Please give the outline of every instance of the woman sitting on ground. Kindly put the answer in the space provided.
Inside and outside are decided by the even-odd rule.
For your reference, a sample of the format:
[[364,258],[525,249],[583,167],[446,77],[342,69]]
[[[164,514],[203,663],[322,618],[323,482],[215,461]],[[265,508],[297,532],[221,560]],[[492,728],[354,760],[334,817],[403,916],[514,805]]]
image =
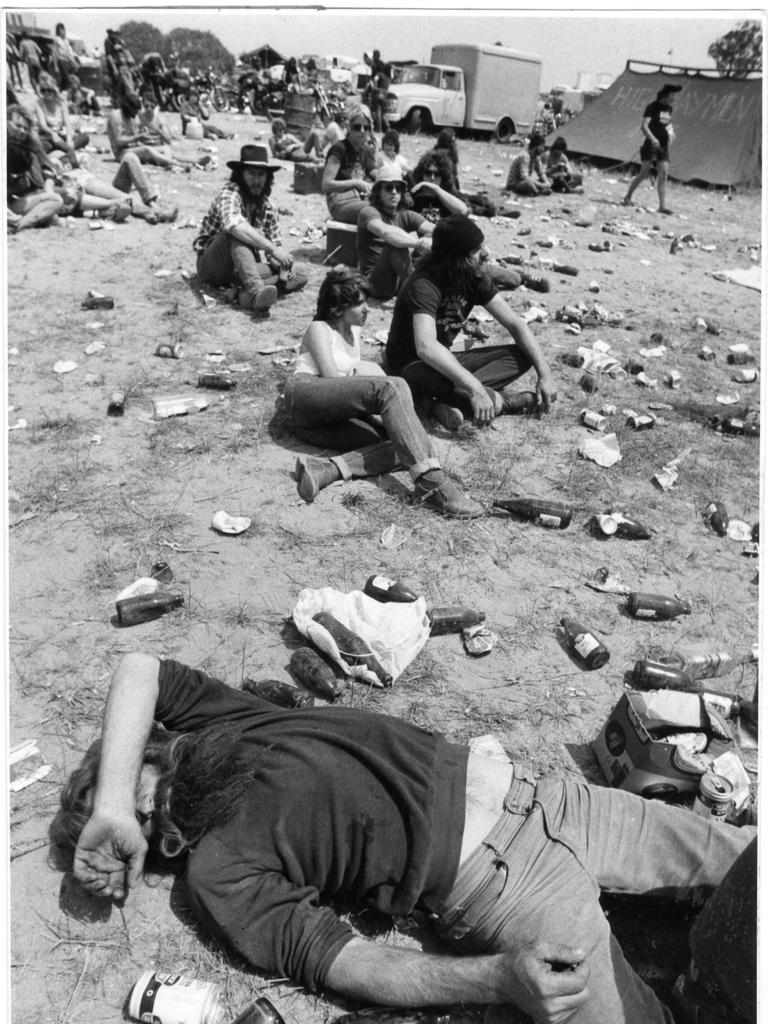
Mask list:
[[30,228],[47,226],[62,211],[63,199],[54,192],[55,170],[42,149],[39,140],[33,130],[33,119],[22,106],[12,106],[7,109],[6,136],[7,224],[11,233]]
[[564,193],[583,193],[582,185],[583,181],[582,175],[573,171],[567,154],[567,141],[559,135],[552,143],[549,152],[546,170],[546,174],[551,183],[553,191]]
[[40,76],[38,101],[36,107],[38,134],[45,153],[60,151],[65,153],[71,165],[77,168],[78,160],[75,151],[88,145],[90,140],[86,133],[74,133],[70,120],[67,100],[62,96],[53,77],[44,71]]
[[438,134],[435,147],[430,153],[447,157],[452,169],[452,189],[454,194],[466,203],[469,213],[476,216],[494,217],[497,213],[497,207],[484,193],[468,193],[461,189],[459,181],[459,156],[455,131],[451,128],[444,128]]
[[287,382],[286,399],[293,433],[307,443],[345,453],[325,458],[301,455],[296,462],[298,493],[307,502],[313,501],[321,489],[336,481],[378,475],[406,467],[414,482],[413,501],[452,517],[472,518],[483,514],[481,505],[465,497],[441,469],[429,439],[414,410],[410,391],[404,380],[385,376],[379,365],[360,359],[360,334],[367,315],[364,281],[356,271],[340,264],[328,273],[319,290],[316,316],[304,334],[293,377]]
[[322,188],[330,215],[333,219],[343,223],[356,224],[359,212],[367,205],[367,198],[374,169],[375,155],[372,148],[372,124],[370,111],[363,104],[350,109],[348,119],[349,128],[346,138],[331,146],[327,154],[322,181]]
[[384,168],[398,171],[409,187],[411,182],[411,167],[406,159],[400,152],[400,135],[395,129],[388,129],[383,133],[381,141],[381,150],[377,153],[375,163],[377,172]]

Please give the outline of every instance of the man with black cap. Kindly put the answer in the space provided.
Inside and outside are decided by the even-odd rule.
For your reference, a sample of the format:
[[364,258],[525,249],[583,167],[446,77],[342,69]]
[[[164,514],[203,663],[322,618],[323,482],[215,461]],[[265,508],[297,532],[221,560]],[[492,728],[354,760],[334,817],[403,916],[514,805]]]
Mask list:
[[[483,232],[471,218],[458,214],[442,219],[433,230],[431,252],[425,255],[398,293],[385,353],[386,372],[406,378],[416,399],[448,430],[457,430],[466,418],[485,426],[500,414],[520,414],[537,408],[546,413],[557,395],[549,366],[529,328],[503,300],[484,265],[487,261]],[[474,306],[481,305],[510,333],[511,343],[494,346],[481,345],[463,352],[452,353],[451,347]],[[533,367],[538,377],[535,392],[510,389],[511,384]]]
[[216,196],[201,224],[200,232],[192,244],[197,254],[197,271],[203,281],[216,286],[235,286],[240,306],[264,315],[279,297],[302,289],[307,283],[307,273],[282,246],[277,210],[269,200],[275,173],[281,165],[271,162],[266,146],[249,144],[242,147],[239,160],[228,161],[227,166],[233,171],[230,180]]
[[669,146],[675,137],[671,121],[672,107],[668,100],[669,95],[681,91],[682,86],[675,84],[666,84],[657,92],[656,99],[645,108],[641,125],[641,131],[644,137],[640,152],[641,166],[638,174],[634,177],[622,202],[624,206],[631,206],[633,194],[642,181],[648,177],[654,164],[656,168],[659,212],[667,215],[673,212],[666,206],[666,190],[669,167]]
[[433,223],[404,205],[405,183],[399,170],[389,167],[379,171],[370,193],[369,202],[358,214],[357,229],[357,248],[360,273],[367,279],[372,297],[384,301],[393,297],[412,270],[411,253],[423,254],[429,247],[428,237],[433,233]]

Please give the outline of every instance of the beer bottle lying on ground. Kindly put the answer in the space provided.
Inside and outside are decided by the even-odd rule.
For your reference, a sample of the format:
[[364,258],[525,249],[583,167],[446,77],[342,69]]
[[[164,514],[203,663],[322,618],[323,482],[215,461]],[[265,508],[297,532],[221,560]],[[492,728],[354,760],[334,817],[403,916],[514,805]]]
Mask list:
[[417,595],[409,588],[400,582],[378,575],[370,576],[364,586],[363,592],[367,595],[382,603],[394,602],[399,603],[411,603],[417,600]]
[[324,627],[332,637],[336,643],[343,659],[351,665],[363,665],[372,672],[383,686],[391,686],[393,681],[392,676],[383,667],[367,642],[328,612],[320,612],[313,616],[313,620]]
[[681,615],[691,614],[691,605],[677,598],[656,594],[640,592],[630,592],[627,598],[626,607],[628,614],[636,618],[663,620],[673,619]]
[[607,663],[610,657],[610,652],[595,635],[582,624],[570,617],[564,616],[561,620],[561,625],[568,641],[569,647],[590,670],[598,669]]
[[592,522],[594,532],[599,536],[615,536],[625,539],[651,539],[651,531],[639,522],[618,512],[611,511],[603,514],[594,516]]
[[493,505],[516,516],[533,521],[539,525],[562,529],[566,528],[570,524],[572,517],[572,508],[568,503],[554,499],[524,498],[511,498],[507,499],[494,499]]
[[302,647],[294,651],[290,659],[289,666],[290,671],[298,681],[313,693],[325,700],[332,701],[336,699],[341,692],[334,672],[317,651],[308,647]]
[[461,632],[470,627],[484,623],[486,619],[485,613],[458,606],[447,606],[428,609],[427,614],[430,624],[430,636],[437,636]]
[[161,591],[153,592],[123,599],[116,602],[117,617],[120,626],[128,626],[152,620],[159,617],[184,604],[184,597],[180,594]]
[[258,681],[247,678],[242,682],[242,689],[246,692],[278,706],[286,708],[297,708],[310,707],[314,705],[314,700],[312,696],[285,682],[277,680],[269,679]]

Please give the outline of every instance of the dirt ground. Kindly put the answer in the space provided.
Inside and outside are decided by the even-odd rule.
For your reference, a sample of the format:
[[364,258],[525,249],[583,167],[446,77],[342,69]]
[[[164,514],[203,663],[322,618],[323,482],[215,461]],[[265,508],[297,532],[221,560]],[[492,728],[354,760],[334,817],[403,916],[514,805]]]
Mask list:
[[[314,999],[284,980],[264,979],[199,934],[185,906],[182,882],[169,873],[151,874],[120,908],[89,899],[50,862],[46,835],[62,783],[98,730],[110,674],[124,652],[142,650],[200,666],[237,687],[244,677],[288,679],[287,661],[300,638],[288,619],[302,587],[359,588],[374,571],[405,581],[433,605],[459,604],[484,611],[500,642],[487,658],[469,658],[456,635],[432,639],[390,691],[347,684],[340,702],[401,716],[461,741],[493,733],[511,756],[537,768],[605,784],[590,746],[622,692],[634,660],[668,652],[680,642],[706,641],[747,660],[720,683],[750,699],[757,681],[758,569],[741,541],[718,536],[703,522],[704,507],[715,498],[750,526],[759,519],[759,441],[714,433],[708,417],[760,409],[760,383],[736,383],[726,359],[731,344],[746,343],[760,357],[760,292],[714,278],[719,269],[748,268],[761,258],[760,194],[670,185],[671,217],[659,216],[653,188],[642,186],[634,209],[620,207],[628,169],[586,170],[585,194],[521,201],[519,220],[481,221],[492,255],[541,256],[578,267],[578,277],[549,271],[550,293],[510,292],[513,308],[543,307],[551,316],[532,327],[553,365],[560,398],[546,418],[502,418],[483,433],[469,426],[454,436],[428,424],[446,469],[479,501],[518,494],[566,498],[576,509],[569,529],[552,531],[493,512],[476,522],[452,522],[408,504],[408,474],[334,485],[309,506],[299,500],[292,472],[302,445],[290,437],[280,395],[324,272],[323,197],[294,194],[292,165],[277,174],[275,193],[287,246],[310,267],[310,285],[258,321],[194,279],[194,231],[242,144],[269,135],[266,121],[223,113],[216,120],[238,138],[217,144],[218,169],[178,175],[151,169],[164,198],[182,209],[177,223],[152,227],[138,220],[97,231],[84,219],[7,238],[10,611],[9,649],[10,743],[35,739],[50,774],[10,797],[12,1010],[15,1024],[97,1024],[121,1020],[128,991],[144,969],[155,967],[220,982],[229,1019],[265,990],[289,1024],[333,1020],[352,1006],[332,997]],[[686,961],[687,908],[631,909],[615,900],[605,906],[634,964],[664,993]],[[184,608],[152,623],[119,630],[112,622],[115,595],[159,560],[169,562]],[[619,597],[586,587],[602,567],[633,589],[681,595],[692,604],[692,615],[664,624],[632,620]],[[639,358],[655,387],[601,375],[597,393],[583,392],[580,373],[560,357],[600,339],[621,362]],[[462,187],[493,192],[503,184],[514,147],[462,139]],[[556,627],[563,614],[574,614],[595,629],[612,654],[604,668],[588,673],[566,655]],[[623,458],[608,469],[580,456],[582,408],[618,407],[609,420]],[[653,528],[649,541],[598,540],[587,527],[591,516],[614,506]],[[598,302],[622,319],[571,334],[553,314],[564,306]],[[210,406],[193,416],[156,420],[151,401],[157,396],[204,393]],[[90,167],[106,179],[115,174],[101,120],[94,120]],[[200,371],[238,365],[234,392],[197,391]],[[376,334],[387,329],[392,306],[373,306],[364,332],[366,357],[380,357]],[[218,535],[209,524],[218,509],[253,519],[241,536]],[[425,936],[384,930],[366,914],[352,920],[379,941],[416,944]],[[668,492],[653,485],[653,475],[682,452],[678,483]],[[80,305],[90,288],[114,297],[114,310],[87,311]],[[633,431],[625,423],[627,409],[659,416],[654,430]],[[434,142],[427,136],[404,136],[402,151],[412,162]],[[108,397],[118,387],[126,393],[124,417],[106,417]],[[160,341],[184,344],[179,361],[154,355]],[[201,155],[210,144],[178,139],[179,152]],[[403,543],[388,549],[380,538],[391,525]],[[756,782],[756,751],[744,750],[744,761]],[[712,362],[697,358],[704,344],[717,353]],[[664,383],[673,369],[681,375],[679,389]],[[493,343],[503,335],[494,322],[486,325]],[[70,372],[56,372],[60,360],[77,364]],[[586,211],[592,226],[575,226]],[[607,240],[612,251],[590,251]]]

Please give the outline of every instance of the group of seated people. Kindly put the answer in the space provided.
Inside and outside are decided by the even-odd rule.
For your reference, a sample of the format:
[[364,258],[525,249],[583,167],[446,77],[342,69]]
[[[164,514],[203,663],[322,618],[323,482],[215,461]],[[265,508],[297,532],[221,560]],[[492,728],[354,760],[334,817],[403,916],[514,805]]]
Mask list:
[[547,142],[545,136],[535,133],[530,136],[527,147],[523,149],[512,159],[508,173],[505,187],[506,191],[529,197],[549,194],[553,191],[570,194],[583,192],[583,178],[581,174],[573,170],[567,154],[567,143],[561,135],[552,140],[547,156]]

